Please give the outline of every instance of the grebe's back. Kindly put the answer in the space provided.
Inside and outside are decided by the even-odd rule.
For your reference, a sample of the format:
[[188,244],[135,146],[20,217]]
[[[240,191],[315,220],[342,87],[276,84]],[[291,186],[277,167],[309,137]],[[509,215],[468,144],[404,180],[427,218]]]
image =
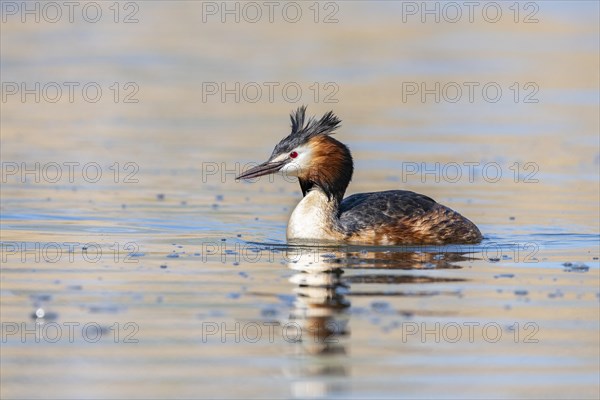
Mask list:
[[396,190],[355,194],[346,198],[341,202],[339,210],[339,222],[348,242],[367,243],[382,245],[423,244],[471,243],[477,243],[482,240],[482,236],[478,228],[471,221],[449,208],[438,203],[430,197],[410,191]]

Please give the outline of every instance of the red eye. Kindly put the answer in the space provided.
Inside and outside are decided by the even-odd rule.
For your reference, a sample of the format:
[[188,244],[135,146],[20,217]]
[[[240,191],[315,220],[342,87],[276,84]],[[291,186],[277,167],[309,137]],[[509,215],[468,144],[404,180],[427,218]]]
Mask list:
[[299,154],[295,151],[294,151],[289,154],[290,158],[296,158],[298,155]]

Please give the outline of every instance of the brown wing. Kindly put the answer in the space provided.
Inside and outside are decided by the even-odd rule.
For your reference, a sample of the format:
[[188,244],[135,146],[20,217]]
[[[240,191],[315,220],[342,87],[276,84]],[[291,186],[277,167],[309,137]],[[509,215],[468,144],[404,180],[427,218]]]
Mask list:
[[480,241],[482,237],[480,232],[472,222],[456,212],[438,203],[426,196],[409,191],[402,191],[398,190],[372,193],[356,194],[344,199],[340,206],[340,222],[342,229],[347,235],[347,239],[352,242],[368,242],[382,244],[434,244],[457,243],[475,243]]

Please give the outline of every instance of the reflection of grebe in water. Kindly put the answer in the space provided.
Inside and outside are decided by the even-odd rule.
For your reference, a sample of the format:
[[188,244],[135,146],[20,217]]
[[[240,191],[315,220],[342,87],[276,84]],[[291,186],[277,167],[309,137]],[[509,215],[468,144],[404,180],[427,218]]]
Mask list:
[[288,175],[298,177],[304,197],[296,207],[288,221],[287,240],[323,240],[335,242],[382,245],[421,244],[476,243],[482,240],[481,232],[472,222],[458,213],[426,196],[409,191],[396,190],[356,194],[343,198],[353,174],[353,161],[349,149],[343,144],[330,136],[341,122],[331,111],[318,120],[305,118],[305,107],[301,107],[291,116],[292,132],[278,143],[268,161],[253,168],[240,175],[237,179],[250,179],[281,171]]
[[[463,279],[435,276],[407,274],[399,271],[406,270],[435,269],[460,269],[454,262],[469,260],[463,254],[457,253],[440,254],[421,252],[347,252],[332,248],[331,252],[316,248],[305,248],[300,252],[289,257],[288,267],[296,272],[289,280],[298,286],[293,290],[297,296],[289,318],[302,330],[302,340],[294,346],[298,353],[309,357],[299,358],[292,374],[299,379],[292,384],[293,397],[303,398],[318,397],[347,392],[349,388],[344,384],[345,380],[325,380],[324,378],[344,377],[349,374],[346,355],[350,334],[350,297],[357,296],[376,299],[382,296],[405,296],[403,291],[376,291],[360,290],[373,283],[397,286],[407,284],[423,284],[464,281]],[[397,310],[399,318],[419,312],[430,316],[428,310],[411,311]],[[411,296],[428,296],[441,293],[430,291],[411,292]],[[321,359],[327,356],[327,362]]]
[[339,343],[339,336],[347,335],[347,325],[348,319],[345,310],[351,305],[344,297],[345,287],[342,283],[340,277],[343,272],[338,264],[329,263],[318,260],[314,262],[301,259],[294,263],[290,263],[289,268],[300,271],[289,279],[298,286],[294,291],[296,295],[295,307],[290,318],[298,323],[302,330],[304,351],[311,354],[327,354],[343,352],[343,348]]
[[[296,297],[289,319],[301,329],[303,339],[295,345],[296,354],[300,356],[294,368],[293,375],[297,379],[291,385],[292,398],[322,398],[334,393],[346,392],[345,385],[335,382],[338,378],[345,382],[347,374],[345,338],[349,335],[347,324],[349,320],[348,308],[351,304],[343,297],[347,289],[341,281],[342,272],[340,263],[332,263],[323,258],[321,252],[303,251],[289,258],[288,267],[296,272],[289,280],[297,286],[294,290]],[[324,363],[322,357],[328,357]]]

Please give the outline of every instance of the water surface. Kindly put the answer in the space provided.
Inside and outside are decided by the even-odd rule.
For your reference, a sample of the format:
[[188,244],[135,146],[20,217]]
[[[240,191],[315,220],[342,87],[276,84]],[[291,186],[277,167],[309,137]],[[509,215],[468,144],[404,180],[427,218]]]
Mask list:
[[[315,23],[307,2],[301,22],[222,22],[216,17],[203,22],[202,2],[138,2],[137,24],[113,23],[109,4],[102,3],[105,18],[93,25],[85,20],[29,23],[10,17],[1,27],[2,83],[97,83],[104,91],[98,103],[64,97],[55,103],[13,96],[2,102],[2,246],[1,301],[2,311],[1,394],[3,398],[451,398],[597,398],[599,394],[599,288],[598,5],[593,2],[539,2],[538,23],[515,23],[506,2],[503,20],[451,23],[411,18],[403,23],[401,2],[340,2],[336,24]],[[351,146],[357,170],[347,193],[401,188],[425,193],[476,221],[486,238],[480,245],[433,247],[286,246],[286,220],[301,196],[298,185],[279,176],[248,183],[232,179],[247,163],[264,161],[278,140],[288,134],[288,113],[303,103],[316,115],[334,109],[344,122],[336,137]],[[202,98],[206,82],[234,84],[296,83],[304,92],[296,103],[277,94],[272,102],[264,95],[257,102],[218,96]],[[504,92],[497,102],[487,101],[478,90],[473,102],[405,95],[406,82],[428,85],[469,82],[498,84]],[[137,84],[136,103],[124,103],[128,81]],[[327,82],[339,90],[326,103]],[[120,91],[115,103],[111,86],[117,81]],[[316,99],[311,87],[316,81],[321,91]],[[54,162],[63,174],[56,180]]]

